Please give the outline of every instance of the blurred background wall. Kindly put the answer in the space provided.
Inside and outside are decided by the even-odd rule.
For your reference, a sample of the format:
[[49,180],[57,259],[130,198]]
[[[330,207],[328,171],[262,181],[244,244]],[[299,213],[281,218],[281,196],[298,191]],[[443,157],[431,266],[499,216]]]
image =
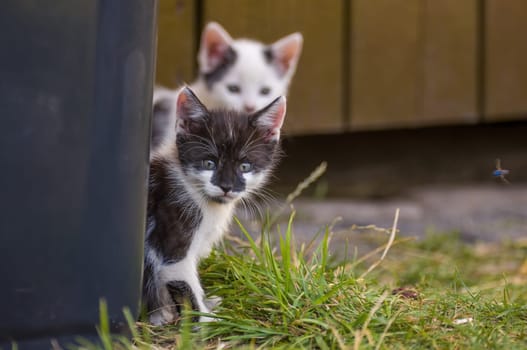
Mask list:
[[282,183],[295,182],[322,160],[329,160],[328,174],[329,194],[377,194],[390,193],[407,184],[488,181],[496,157],[502,158],[504,167],[510,167],[515,181],[527,181],[527,0],[188,0],[160,0],[157,66],[157,84],[173,87],[195,80],[197,70],[196,57],[202,27],[210,20],[219,21],[233,37],[250,37],[269,43],[291,32],[300,31],[304,36],[304,48],[290,92],[285,145],[288,156],[278,173]]

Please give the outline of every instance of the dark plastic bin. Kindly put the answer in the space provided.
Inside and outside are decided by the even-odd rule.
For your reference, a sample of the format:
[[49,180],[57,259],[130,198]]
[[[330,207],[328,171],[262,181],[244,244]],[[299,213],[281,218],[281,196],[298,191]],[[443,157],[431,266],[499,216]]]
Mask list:
[[91,338],[96,336],[95,326],[98,322],[99,298],[106,298],[111,322],[116,330],[124,322],[122,307],[128,307],[137,316],[140,298],[148,168],[148,155],[155,43],[156,0],[5,0],[0,7],[0,327],[0,348],[9,349],[15,340],[20,348],[51,348],[49,339],[54,338],[65,345],[78,336]]

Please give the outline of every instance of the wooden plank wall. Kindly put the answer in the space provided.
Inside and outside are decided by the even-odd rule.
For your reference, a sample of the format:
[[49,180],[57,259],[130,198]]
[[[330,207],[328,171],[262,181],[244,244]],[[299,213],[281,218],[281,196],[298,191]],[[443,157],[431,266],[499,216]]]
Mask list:
[[478,60],[477,30],[478,26],[478,0],[428,0],[422,3],[423,22],[421,59],[423,63],[422,79],[423,83],[422,107],[420,118],[426,124],[458,123],[473,122],[478,120],[477,110]]
[[158,42],[156,72],[156,83],[168,87],[174,88],[181,85],[186,82],[191,82],[195,79],[196,54],[198,47],[198,42],[200,33],[197,30],[197,2],[194,0],[161,0],[159,3],[158,26],[158,33],[157,38]]
[[461,2],[454,0],[375,0],[355,0],[351,8],[351,63],[350,80],[351,124],[353,129],[363,129],[473,122],[477,121],[476,105],[477,58],[476,41],[476,0],[465,0]]
[[420,70],[418,56],[418,48],[419,0],[353,0],[350,11],[351,21],[351,63],[350,78],[351,84],[350,98],[351,108],[351,125],[354,129],[391,127],[397,125],[408,125],[413,123],[418,114],[417,107],[419,78],[417,74]]
[[290,92],[286,132],[290,134],[309,134],[342,132],[352,130],[379,129],[488,122],[527,118],[527,24],[527,1],[517,0],[308,0],[160,0],[157,83],[173,87],[195,78],[196,56],[201,27],[210,20],[218,21],[235,37],[249,37],[270,43],[291,32],[300,31],[304,34],[304,50]]
[[485,118],[490,121],[514,119],[525,119],[527,108],[527,0],[487,0],[486,5],[486,11],[485,26],[487,39],[485,49],[486,74],[485,95]]

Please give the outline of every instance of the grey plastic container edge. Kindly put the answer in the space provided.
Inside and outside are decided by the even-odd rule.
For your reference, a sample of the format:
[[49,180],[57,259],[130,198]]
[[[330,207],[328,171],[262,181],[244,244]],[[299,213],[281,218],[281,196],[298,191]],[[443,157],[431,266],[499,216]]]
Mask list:
[[98,323],[98,305],[100,298],[106,298],[112,323],[116,329],[124,322],[122,307],[129,307],[136,316],[140,301],[148,169],[148,157],[155,46],[156,0],[58,0],[44,3],[37,0],[6,0],[0,12],[0,165],[0,293],[0,348],[11,348],[11,341],[16,341],[20,348],[50,348],[49,338],[56,338],[69,342],[76,336],[92,337],[96,335],[94,324]]

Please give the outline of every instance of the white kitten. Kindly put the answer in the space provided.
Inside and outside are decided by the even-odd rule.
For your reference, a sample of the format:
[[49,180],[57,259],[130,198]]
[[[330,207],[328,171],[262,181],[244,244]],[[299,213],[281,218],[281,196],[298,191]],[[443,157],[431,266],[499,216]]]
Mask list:
[[[252,112],[260,109],[267,105],[279,96],[287,95],[288,88],[295,71],[302,48],[303,38],[300,33],[294,33],[282,38],[271,45],[266,45],[257,41],[246,39],[232,39],[222,26],[214,22],[209,22],[202,33],[200,48],[198,55],[199,75],[197,80],[189,86],[206,107],[214,109],[223,108],[246,112]],[[173,140],[174,133],[173,126],[175,122],[175,103],[177,99],[178,90],[173,90],[159,87],[154,90],[154,113],[156,121],[153,128],[164,128],[165,136],[158,140],[152,139],[152,147],[155,151],[161,139]],[[160,135],[159,130],[154,130],[154,135]],[[166,121],[165,125],[160,121]]]

